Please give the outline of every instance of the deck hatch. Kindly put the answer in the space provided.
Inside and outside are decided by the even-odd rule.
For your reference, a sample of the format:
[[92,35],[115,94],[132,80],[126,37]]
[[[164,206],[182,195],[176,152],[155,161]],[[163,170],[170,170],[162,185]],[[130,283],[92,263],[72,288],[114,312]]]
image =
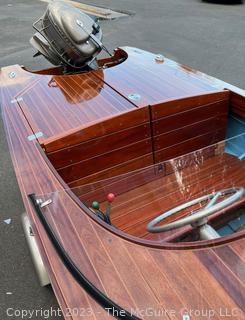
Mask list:
[[[91,74],[85,74],[66,76],[57,76],[43,75],[39,81],[34,81],[32,85],[22,93],[22,96],[13,101],[18,103],[31,127],[33,132],[45,132],[45,139],[68,132],[78,127],[89,125],[97,121],[115,116],[128,111],[136,109],[136,106],[116,92],[101,80]],[[41,144],[44,140],[44,136],[38,135],[37,139]],[[36,75],[37,78],[41,76]]]

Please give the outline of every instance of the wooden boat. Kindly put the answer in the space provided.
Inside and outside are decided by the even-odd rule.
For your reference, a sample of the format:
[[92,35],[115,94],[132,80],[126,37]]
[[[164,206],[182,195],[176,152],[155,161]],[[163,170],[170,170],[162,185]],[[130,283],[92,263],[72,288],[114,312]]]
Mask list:
[[120,319],[244,319],[245,293],[244,285],[245,185],[245,91],[161,56],[134,48],[125,47],[116,49],[112,57],[98,60],[99,69],[64,75],[59,67],[33,72],[17,65],[2,68],[0,73],[2,113],[11,156],[31,228],[57,299],[62,309],[65,319],[109,319],[114,317]]

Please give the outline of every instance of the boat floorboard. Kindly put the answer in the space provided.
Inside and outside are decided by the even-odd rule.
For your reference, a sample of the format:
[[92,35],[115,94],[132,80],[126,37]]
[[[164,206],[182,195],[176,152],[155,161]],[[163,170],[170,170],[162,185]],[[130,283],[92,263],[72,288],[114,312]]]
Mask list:
[[[125,232],[135,236],[148,239],[162,240],[177,232],[173,231],[166,232],[159,235],[155,234],[149,234],[146,229],[147,224],[154,218],[160,214],[180,204],[191,200],[203,195],[234,186],[245,186],[245,176],[240,174],[245,170],[245,161],[225,153],[218,156],[214,156],[205,160],[202,165],[189,167],[152,181],[117,196],[113,204],[113,209],[111,219],[113,224]],[[186,212],[183,212],[182,215],[176,215],[175,219],[185,216]],[[102,203],[101,206],[105,211],[106,203]],[[107,190],[110,190],[110,185],[106,185]],[[184,228],[185,231],[191,228]],[[121,181],[122,184],[127,182]],[[113,193],[113,186],[111,191]]]

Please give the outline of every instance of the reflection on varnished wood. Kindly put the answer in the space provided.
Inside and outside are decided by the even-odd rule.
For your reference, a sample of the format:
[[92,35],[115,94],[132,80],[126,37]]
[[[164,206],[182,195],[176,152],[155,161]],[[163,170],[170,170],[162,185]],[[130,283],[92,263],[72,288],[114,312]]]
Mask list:
[[83,74],[83,76],[77,75],[73,75],[73,81],[70,81],[69,76],[53,76],[47,85],[50,87],[55,87],[60,89],[69,104],[76,104],[93,99],[98,95],[99,95],[101,91],[104,86],[103,75],[103,70],[97,71],[100,76],[98,79],[93,77],[88,76],[87,74]]
[[[103,80],[97,77],[92,73],[61,76],[56,76],[33,74],[29,73],[19,67],[15,69],[17,74],[17,79],[12,79],[13,84],[17,82],[19,72],[25,80],[21,93],[21,99],[19,103],[24,113],[27,115],[30,126],[34,132],[42,132],[43,136],[38,140],[41,142],[45,139],[62,134],[68,134],[69,131],[79,127],[84,127],[97,121],[110,118],[114,116],[136,108],[135,106],[103,82]],[[101,70],[101,76],[103,79],[103,71]],[[6,71],[12,70],[9,66]],[[32,82],[26,86],[27,81]]]
[[[28,194],[34,193],[42,198],[51,198],[53,203],[43,209],[43,213],[66,251],[87,279],[110,299],[127,310],[153,308],[164,311],[158,318],[162,320],[179,320],[181,310],[215,310],[213,320],[220,320],[220,306],[229,311],[236,310],[236,320],[244,319],[245,292],[244,287],[244,233],[205,244],[172,244],[146,240],[148,235],[142,234],[143,214],[167,208],[183,198],[182,189],[177,190],[175,172],[163,166],[163,173],[153,182],[150,173],[146,182],[118,194],[114,223],[132,235],[123,234],[120,230],[103,224],[89,211],[67,187],[40,150],[37,139],[29,141],[27,137],[41,131],[44,135],[43,145],[50,148],[50,157],[59,169],[68,170],[71,153],[79,172],[83,173],[90,183],[94,179],[93,175],[88,176],[83,161],[91,161],[89,170],[97,172],[100,178],[123,171],[124,158],[129,159],[131,153],[134,163],[130,159],[126,164],[130,170],[153,164],[155,153],[159,152],[159,161],[166,159],[169,145],[179,145],[182,151],[212,143],[214,138],[220,140],[225,135],[223,117],[235,103],[237,110],[244,112],[244,98],[241,94],[230,99],[231,93],[222,91],[214,94],[215,100],[203,102],[200,90],[205,95],[214,89],[197,72],[189,82],[186,76],[175,77],[175,69],[165,62],[151,68],[154,55],[150,54],[144,59],[145,52],[128,49],[129,57],[123,64],[104,70],[103,77],[95,72],[85,75],[60,76],[57,87],[48,86],[53,76],[28,73],[18,66],[5,67],[0,72],[1,107],[10,151],[25,207],[31,219],[35,235],[56,295],[63,311],[70,309],[87,308],[94,313],[87,319],[106,320],[111,318],[74,279],[62,263],[28,200]],[[183,180],[187,184],[192,183],[193,194],[234,184],[244,184],[244,161],[218,154],[216,149],[196,173],[191,167],[181,168]],[[170,141],[171,132],[177,122],[177,112],[181,118],[178,124],[193,127],[188,121],[192,116],[184,117],[185,111],[191,107],[200,111],[203,122],[195,125],[201,132],[210,135],[210,140],[203,134],[201,144],[193,141],[197,137],[184,127],[181,135]],[[78,84],[90,76],[88,83],[90,98],[81,92]],[[127,96],[132,93],[140,93],[140,101],[130,102]],[[213,125],[217,124],[216,117],[220,126],[221,136],[213,135]],[[176,99],[180,100],[176,105],[169,102],[167,110],[162,102]],[[68,182],[74,179],[75,172],[67,172]],[[165,131],[158,132],[160,120],[164,123]],[[114,183],[121,189],[124,182],[114,179]],[[16,78],[8,78],[11,71],[16,71]],[[216,110],[209,115],[210,102]],[[100,152],[100,162],[95,161],[96,152]],[[98,79],[103,83],[100,89],[96,88]],[[90,141],[96,142],[96,149],[91,148]],[[76,320],[80,318],[66,316],[67,320]],[[93,200],[80,193],[81,199]],[[143,237],[143,239],[133,238],[132,234]],[[113,158],[106,158],[113,150]],[[167,313],[172,308],[176,314]],[[173,116],[168,113],[176,108]],[[129,183],[137,180],[129,177]],[[20,102],[13,99],[21,96]],[[164,121],[171,116],[173,121]],[[134,118],[127,117],[132,112]],[[198,316],[194,320],[204,320]],[[86,148],[87,154],[82,153]],[[130,218],[125,218],[128,213]]]

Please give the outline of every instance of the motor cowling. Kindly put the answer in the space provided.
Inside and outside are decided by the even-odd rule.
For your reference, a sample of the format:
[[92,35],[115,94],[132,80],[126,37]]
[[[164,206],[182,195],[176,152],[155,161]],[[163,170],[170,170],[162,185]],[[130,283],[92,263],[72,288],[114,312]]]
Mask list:
[[65,70],[80,70],[88,67],[89,66],[94,68],[96,56],[99,54],[102,49],[102,30],[98,23],[91,17],[80,10],[68,4],[61,2],[55,2],[50,4],[49,4],[45,13],[33,26],[37,32],[34,35],[30,40],[30,43],[38,50],[38,54],[41,54],[53,64],[63,66]]

